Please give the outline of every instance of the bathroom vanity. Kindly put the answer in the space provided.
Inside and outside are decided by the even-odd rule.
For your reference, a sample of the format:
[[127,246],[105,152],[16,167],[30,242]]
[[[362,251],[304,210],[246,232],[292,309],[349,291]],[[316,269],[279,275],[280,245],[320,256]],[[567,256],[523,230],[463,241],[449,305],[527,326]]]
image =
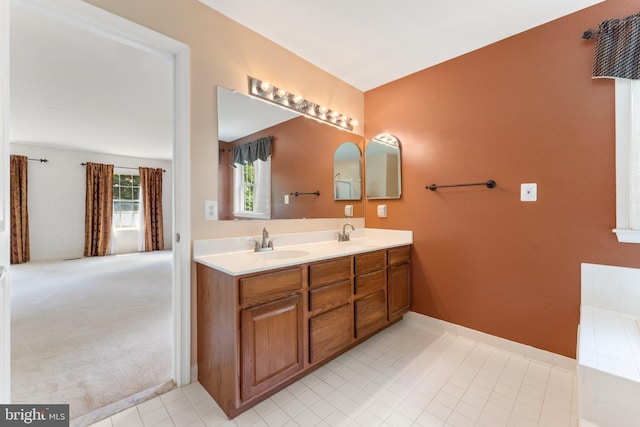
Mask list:
[[[277,247],[269,252],[234,251],[229,253],[202,254],[213,251],[204,247],[194,248],[197,271],[198,373],[200,382],[229,417],[234,417],[350,348],[400,319],[410,306],[410,258],[411,232],[364,229],[352,234],[361,236],[346,242],[335,242],[336,233],[311,233],[311,241],[296,241],[300,236],[279,236],[278,240],[295,244]],[[230,247],[222,242],[214,242],[213,246]]]

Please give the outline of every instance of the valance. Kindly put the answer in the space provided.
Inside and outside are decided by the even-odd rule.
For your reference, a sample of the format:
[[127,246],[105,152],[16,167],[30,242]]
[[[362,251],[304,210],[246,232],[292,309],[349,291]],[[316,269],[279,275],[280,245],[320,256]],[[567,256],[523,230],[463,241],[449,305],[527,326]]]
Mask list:
[[600,23],[598,32],[593,64],[592,77],[598,77],[622,78],[640,80],[640,13],[623,19],[610,19]]
[[231,158],[232,165],[238,164],[243,165],[255,162],[257,160],[266,161],[272,154],[272,136],[267,136],[244,144],[233,148]]

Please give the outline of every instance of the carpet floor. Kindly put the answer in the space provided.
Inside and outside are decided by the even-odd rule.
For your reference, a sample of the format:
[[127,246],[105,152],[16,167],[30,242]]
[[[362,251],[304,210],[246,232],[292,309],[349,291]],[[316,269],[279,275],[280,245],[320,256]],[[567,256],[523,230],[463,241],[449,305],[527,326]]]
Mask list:
[[171,304],[172,298],[171,281],[172,255],[170,250],[149,253],[87,258],[56,262],[34,262],[10,266],[12,318],[12,403],[52,404],[57,403],[70,403],[70,417],[73,419],[147,389],[171,380]]

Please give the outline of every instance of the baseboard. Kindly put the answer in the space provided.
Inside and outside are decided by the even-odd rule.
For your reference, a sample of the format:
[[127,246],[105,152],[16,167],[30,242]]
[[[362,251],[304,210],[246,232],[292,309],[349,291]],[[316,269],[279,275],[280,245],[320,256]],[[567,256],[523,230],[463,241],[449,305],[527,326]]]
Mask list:
[[528,359],[533,360],[555,367],[575,373],[577,365],[576,360],[571,358],[527,345],[492,335],[479,331],[442,320],[414,312],[410,312],[405,315],[408,319],[422,323],[434,329],[440,330],[498,348],[502,350],[520,355]]
[[191,366],[190,378],[190,382],[192,383],[197,381],[198,379],[198,366],[199,365],[195,364]]

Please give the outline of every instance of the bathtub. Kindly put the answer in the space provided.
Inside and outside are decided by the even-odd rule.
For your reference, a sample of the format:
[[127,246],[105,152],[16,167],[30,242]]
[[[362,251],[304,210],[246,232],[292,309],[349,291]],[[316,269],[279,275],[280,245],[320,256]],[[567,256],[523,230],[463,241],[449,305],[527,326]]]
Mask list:
[[637,325],[640,314],[640,269],[636,269],[592,264],[582,264],[580,324],[578,330],[577,363],[580,426],[619,427],[638,427],[640,418],[640,330]]

